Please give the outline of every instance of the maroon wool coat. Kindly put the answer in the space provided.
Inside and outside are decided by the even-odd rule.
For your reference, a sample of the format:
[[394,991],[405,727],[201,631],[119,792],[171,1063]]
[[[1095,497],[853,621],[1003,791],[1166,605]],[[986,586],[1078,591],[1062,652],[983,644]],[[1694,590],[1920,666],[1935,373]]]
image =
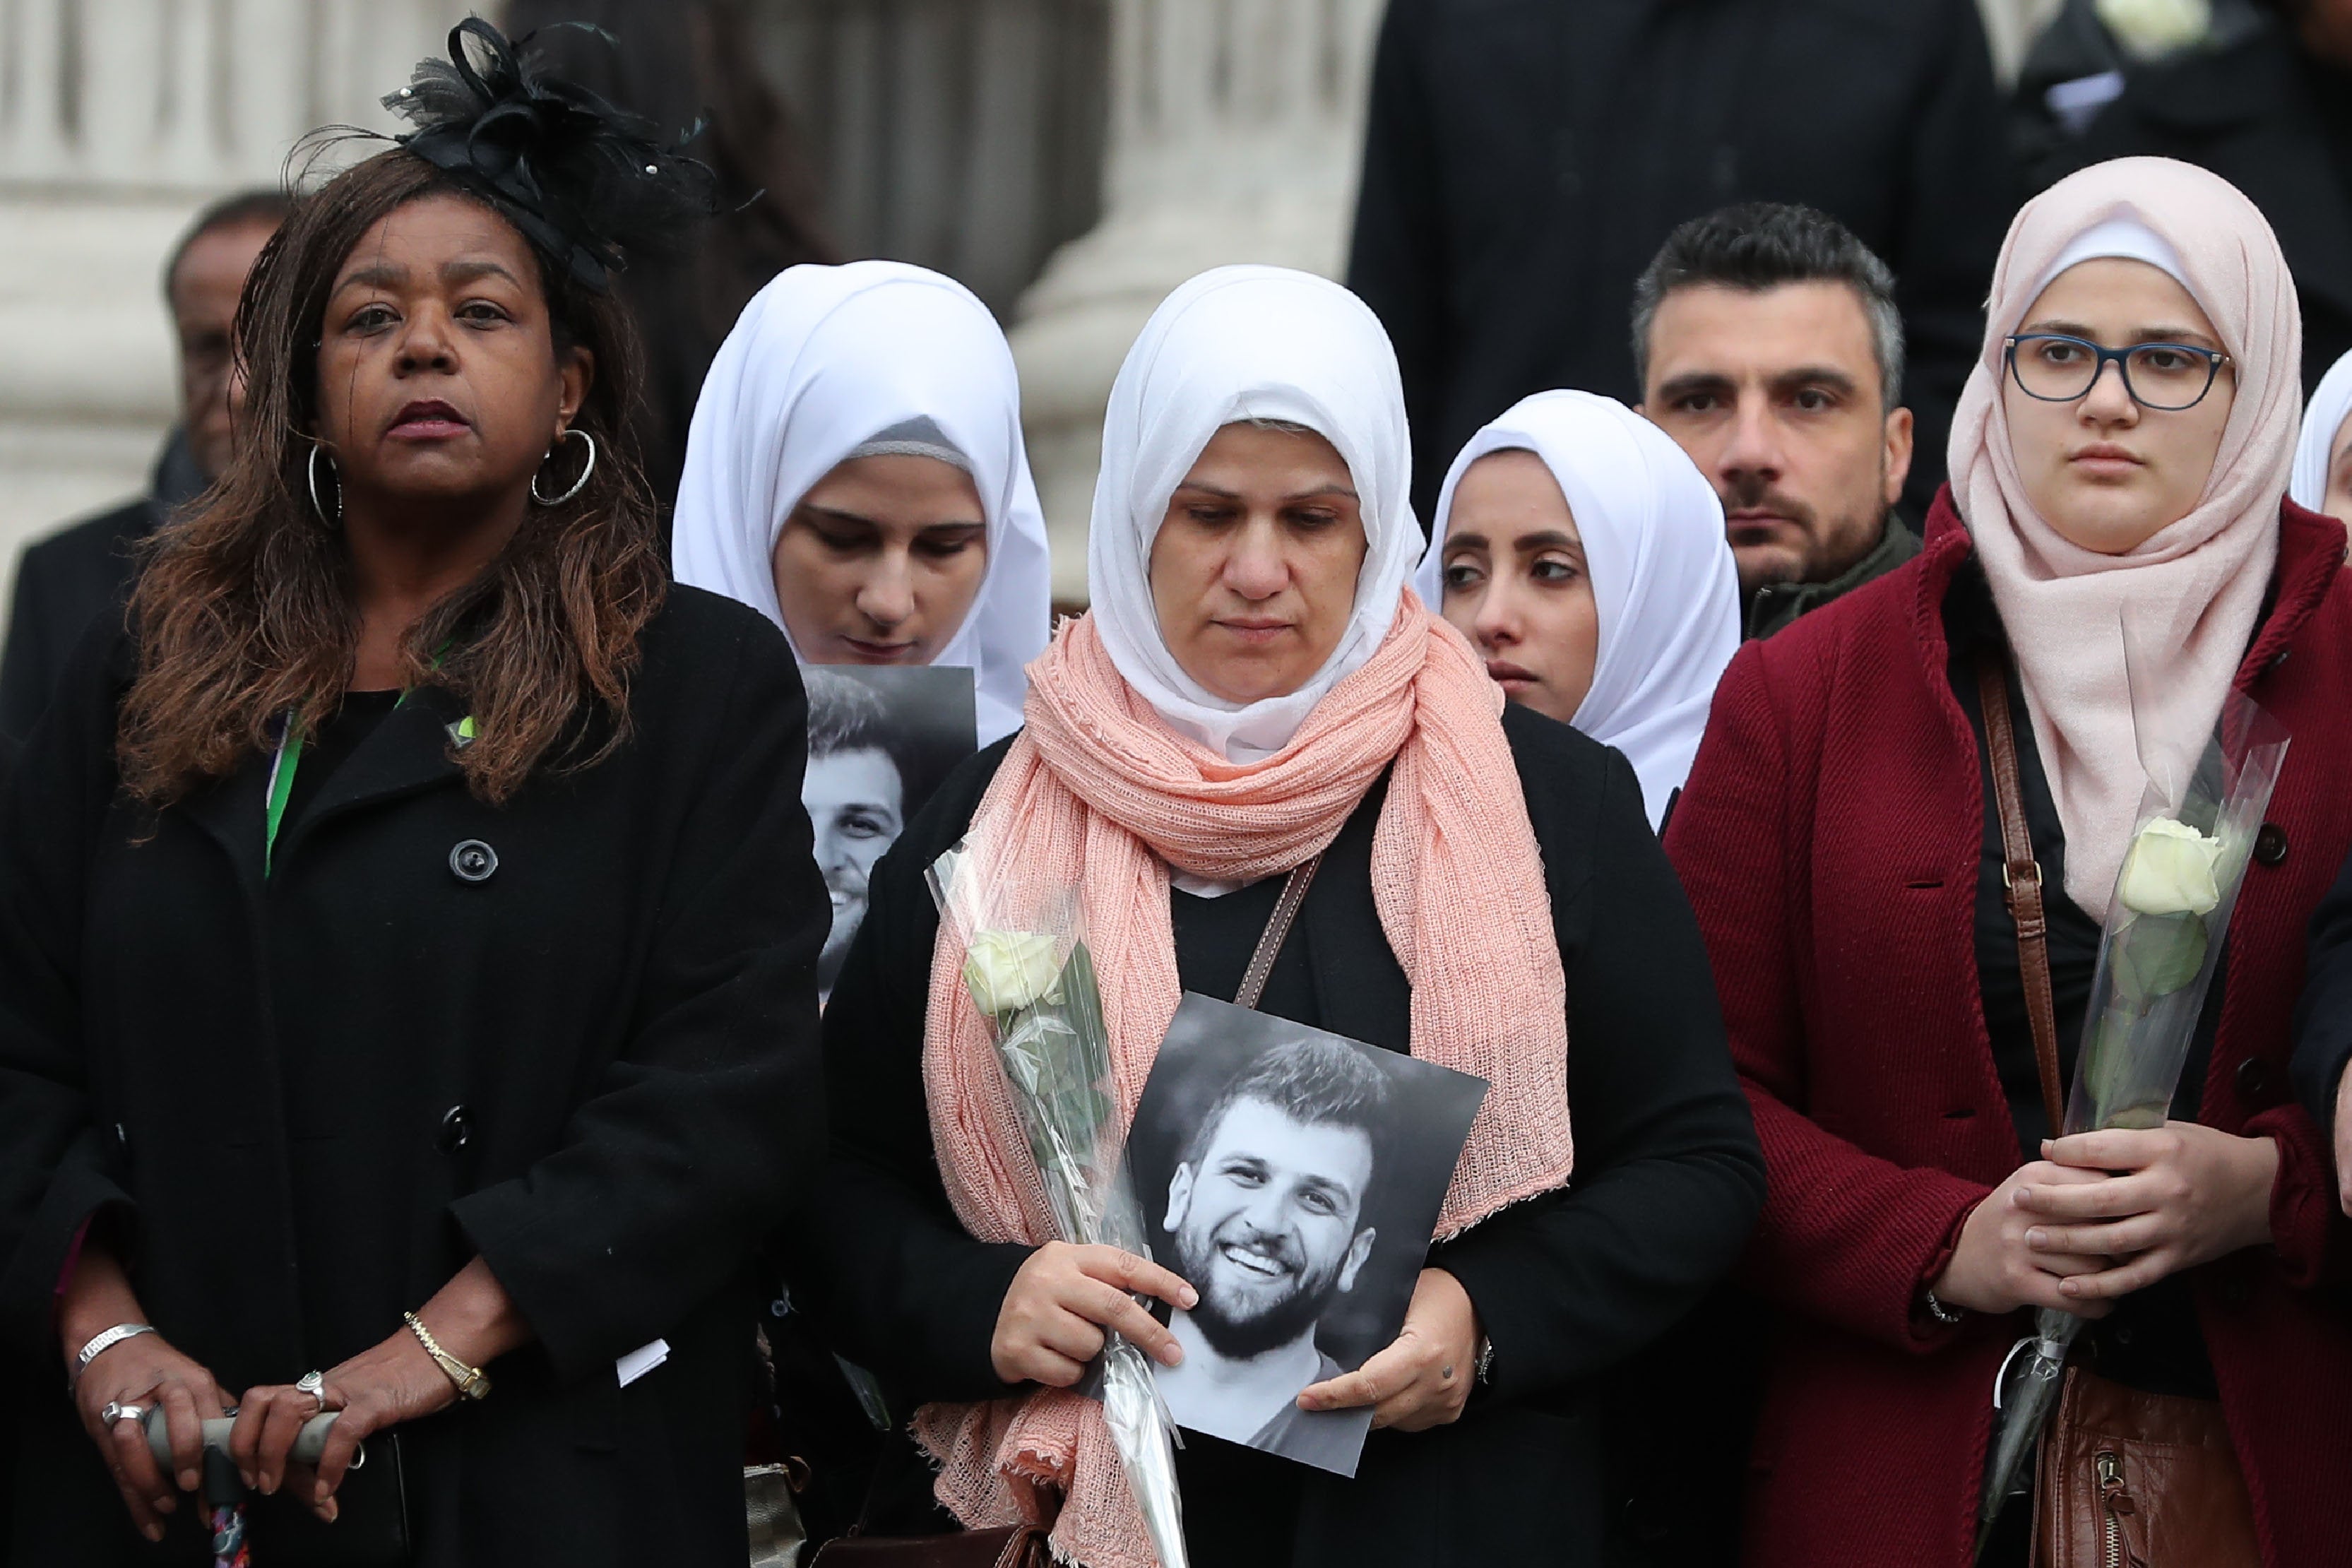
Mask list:
[[[1738,654],[1717,689],[1708,730],[1666,838],[1708,942],[1736,1061],[1752,1104],[1769,1175],[1766,1211],[1742,1270],[1747,1282],[1781,1308],[1749,1476],[1745,1559],[1754,1568],[1966,1568],[1999,1368],[2025,1315],[1937,1329],[1916,1308],[1967,1213],[2021,1163],[1984,1020],[1972,934],[1984,810],[1976,739],[1948,682],[1941,601],[1972,545],[1945,491],[1932,512],[1919,559]],[[2339,1294],[2314,1289],[2341,1267],[2347,1242],[2323,1137],[2289,1096],[2290,1017],[2305,975],[2305,924],[2352,840],[2352,591],[2343,525],[2285,505],[2273,605],[2236,680],[2291,729],[2293,745],[2269,815],[2288,846],[2283,862],[2252,865],[2229,933],[2227,988],[2202,1101],[2204,1121],[2229,1132],[2276,1138],[2283,1156],[2271,1209],[2275,1241],[2199,1269],[2193,1295],[2272,1568],[2345,1562],[2352,1534],[2352,1321]]]

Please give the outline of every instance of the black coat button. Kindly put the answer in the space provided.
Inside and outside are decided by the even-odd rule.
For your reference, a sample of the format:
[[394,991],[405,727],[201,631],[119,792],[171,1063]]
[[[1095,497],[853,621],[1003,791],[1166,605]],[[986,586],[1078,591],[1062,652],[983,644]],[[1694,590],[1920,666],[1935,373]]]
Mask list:
[[2258,830],[2252,851],[2253,859],[2265,866],[2275,867],[2287,858],[2288,843],[2284,831],[2274,823],[2266,823]]
[[2269,1063],[2259,1058],[2249,1058],[2239,1064],[2234,1078],[2236,1091],[2241,1100],[2250,1108],[2260,1109],[2270,1104],[2273,1097],[2275,1076]]
[[436,1137],[436,1147],[445,1154],[456,1153],[470,1141],[471,1124],[470,1114],[465,1106],[458,1104],[451,1107],[445,1112]]
[[452,873],[464,882],[477,884],[487,881],[498,869],[499,860],[495,850],[485,842],[469,838],[456,845],[449,853],[448,863]]
[[2218,1296],[2224,1306],[2232,1310],[2242,1310],[2249,1303],[2252,1292],[2250,1284],[2242,1274],[2233,1273],[2221,1281],[2218,1289]]

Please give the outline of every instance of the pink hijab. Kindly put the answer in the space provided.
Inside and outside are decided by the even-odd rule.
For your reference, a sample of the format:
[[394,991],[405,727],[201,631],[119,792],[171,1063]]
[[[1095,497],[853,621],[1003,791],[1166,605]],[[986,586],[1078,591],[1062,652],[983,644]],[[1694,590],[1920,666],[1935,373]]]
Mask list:
[[[1948,450],[1954,500],[1972,536],[2013,649],[2038,745],[2067,837],[2066,891],[2083,909],[2104,918],[2146,786],[2125,664],[2122,610],[2129,603],[2136,632],[2179,628],[2177,637],[2135,636],[2134,659],[2149,655],[2143,689],[2162,693],[2159,745],[2197,747],[2214,723],[2252,636],[2271,576],[2300,415],[2300,320],[2293,280],[2270,226],[2251,201],[2221,178],[2186,163],[2144,156],[2105,163],[2074,174],[2029,203],[2013,221],[1994,275],[1984,349],[1958,403]],[[2206,312],[2235,363],[2235,400],[2204,492],[2193,510],[2126,554],[2108,557],[2070,543],[2032,510],[2016,469],[2003,409],[2004,345],[2056,274],[2081,261],[2119,255],[2170,271]]]

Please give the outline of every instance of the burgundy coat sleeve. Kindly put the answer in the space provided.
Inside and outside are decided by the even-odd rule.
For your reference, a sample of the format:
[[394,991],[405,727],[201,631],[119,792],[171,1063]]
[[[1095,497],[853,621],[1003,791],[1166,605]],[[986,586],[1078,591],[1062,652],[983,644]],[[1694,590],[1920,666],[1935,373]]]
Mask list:
[[2316,1287],[2330,1270],[2332,1244],[2344,1219],[2339,1205],[2336,1173],[2326,1138],[2301,1106],[2288,1105],[2273,1109],[2249,1121],[2242,1131],[2242,1136],[2273,1138],[2281,1157],[2268,1207],[2273,1245],[2286,1283],[2297,1289]]
[[1712,960],[1735,1063],[1750,1100],[1768,1169],[1767,1205],[1741,1272],[1752,1288],[1807,1316],[1899,1349],[1927,1352],[1948,1339],[1916,1310],[1919,1289],[1946,1258],[1955,1228],[1990,1189],[1936,1167],[1907,1167],[1871,1154],[1811,1118],[1809,1030],[1821,1011],[1810,959],[1813,798],[1806,693],[1777,687],[1790,676],[1785,660],[1767,660],[1768,643],[1748,643],[1719,684],[1706,732],[1667,835],[1666,847],[1693,903]]

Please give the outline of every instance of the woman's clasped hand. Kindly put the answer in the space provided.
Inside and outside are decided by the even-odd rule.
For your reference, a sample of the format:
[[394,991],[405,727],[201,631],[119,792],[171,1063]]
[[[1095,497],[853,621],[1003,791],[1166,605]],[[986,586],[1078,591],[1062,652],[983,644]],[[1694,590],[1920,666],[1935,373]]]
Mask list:
[[1932,1287],[1938,1300],[1949,1306],[1998,1314],[2025,1308],[2054,1308],[2094,1319],[2106,1315],[2115,1300],[2176,1273],[2271,1239],[2269,1206],[2279,1162],[2277,1144],[2269,1138],[2242,1138],[2193,1122],[2168,1121],[2161,1129],[2095,1131],[2043,1142],[2044,1159],[2024,1165],[1974,1209],[1964,1223],[1948,1266]]

